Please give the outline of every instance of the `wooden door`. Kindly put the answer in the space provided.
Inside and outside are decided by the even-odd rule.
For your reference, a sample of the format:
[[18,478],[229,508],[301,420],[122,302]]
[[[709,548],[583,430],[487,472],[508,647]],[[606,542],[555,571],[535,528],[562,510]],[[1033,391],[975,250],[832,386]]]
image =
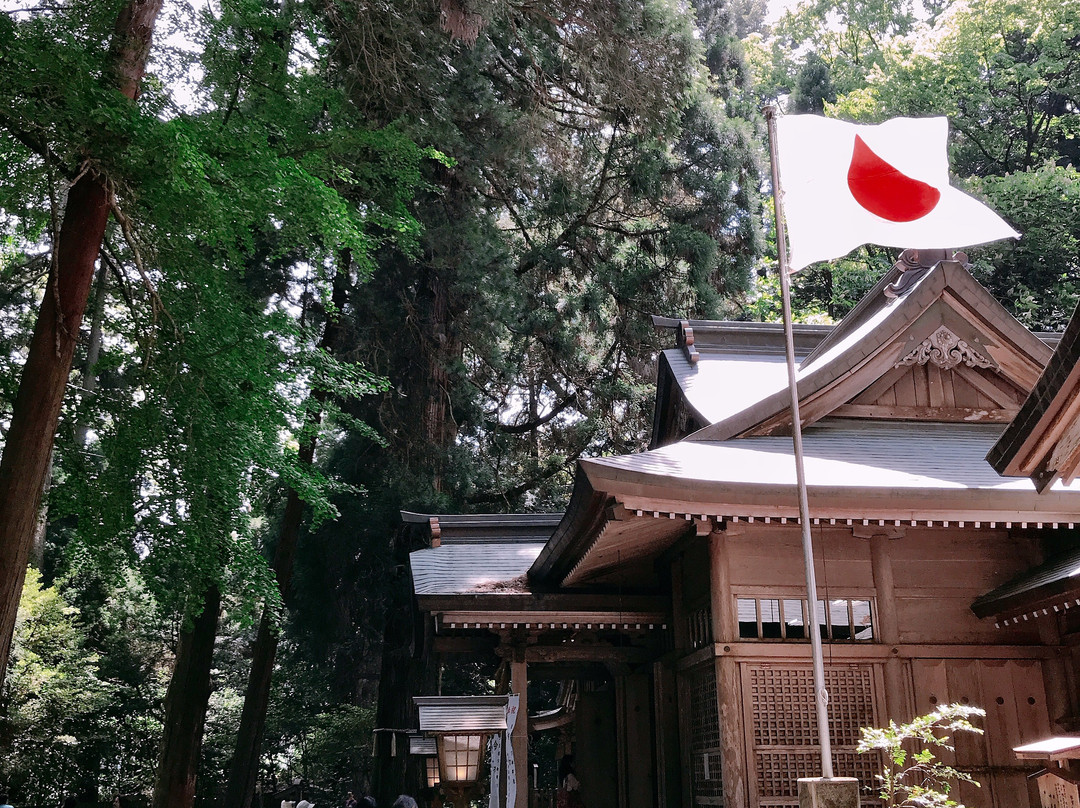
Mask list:
[[1012,751],[1013,747],[1045,738],[1051,734],[1041,662],[1037,660],[932,660],[912,662],[912,672],[917,714],[926,714],[941,705],[957,702],[983,708],[987,714],[983,726],[985,735],[958,733],[955,739],[955,755],[942,755],[944,760],[970,773],[979,781],[980,787],[962,783],[955,798],[969,808],[1034,808],[1039,805],[1037,785],[1027,777],[1042,767],[1017,760]]

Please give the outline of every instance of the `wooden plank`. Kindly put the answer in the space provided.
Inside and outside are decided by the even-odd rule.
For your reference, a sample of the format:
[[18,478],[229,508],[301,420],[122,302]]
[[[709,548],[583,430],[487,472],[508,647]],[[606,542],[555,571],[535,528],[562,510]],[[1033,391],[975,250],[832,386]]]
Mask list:
[[955,372],[952,375],[954,398],[954,406],[976,409],[982,409],[987,408],[980,403],[980,398],[978,390],[964,378],[963,374]]
[[956,375],[953,371],[946,371],[941,374],[942,378],[943,406],[950,407],[956,406],[955,400],[954,383]]
[[[1012,645],[929,643],[918,644],[902,643],[893,645],[871,642],[832,642],[824,644],[829,658],[837,664],[888,659],[912,660],[917,661],[959,659],[1017,659],[1024,660],[1052,658],[1058,653],[1057,649],[1039,645]],[[747,640],[714,645],[709,651],[719,656],[728,656],[742,660],[769,662],[805,662],[810,659],[811,651],[809,642],[772,642]],[[701,662],[698,652],[692,655],[694,662],[684,667],[690,667]]]
[[1026,396],[1007,379],[998,374],[964,366],[959,366],[954,372],[980,393],[1001,408],[1019,407]]
[[[744,663],[740,663],[737,668],[740,685],[740,694],[746,694],[746,697],[741,699],[743,712],[743,736],[744,746],[743,755],[747,800],[742,804],[756,808],[759,804],[758,781],[757,771],[759,766],[754,744],[754,719],[752,699],[750,695],[752,691],[751,678],[751,665]],[[731,805],[740,805],[732,801]]]
[[915,384],[916,407],[926,407],[930,406],[930,400],[929,381],[926,364],[921,366],[913,366],[913,377]]
[[[981,787],[965,783],[958,784],[957,791],[961,802],[973,808],[989,807],[994,804],[993,777],[988,768],[987,736],[957,731],[951,735],[955,753],[954,760],[957,767],[973,774],[980,783]],[[974,706],[982,705],[984,699],[981,688],[979,673],[983,666],[982,662],[956,660],[946,664],[946,676],[949,689],[948,702]]]
[[[910,374],[910,369],[905,366],[892,368],[858,395],[852,399],[852,403],[863,404],[890,403],[896,404],[896,397],[893,389],[897,382],[903,377]],[[887,402],[878,400],[887,394],[891,400]]]
[[946,406],[944,391],[944,381],[941,369],[936,364],[928,363],[925,367],[926,371],[928,396],[930,406],[937,408]]
[[913,370],[900,377],[894,387],[894,393],[896,400],[896,405],[903,406],[914,407],[917,403],[915,390],[916,390],[915,380]]
[[968,596],[946,597],[897,598],[901,642],[912,644],[930,644],[947,640],[957,643],[997,643],[1002,639],[992,621],[982,621],[970,611],[970,605],[974,597]]
[[985,745],[988,749],[989,763],[995,770],[991,778],[996,805],[1023,805],[1027,800],[1027,787],[1022,773],[1009,770],[1017,764],[1011,748],[1021,743],[1017,740],[1021,735],[1019,714],[1017,706],[1027,696],[1026,689],[1016,692],[1013,687],[1012,667],[1017,663],[991,663],[983,663],[981,674],[984,707],[987,711],[985,722],[986,732]]
[[721,749],[721,772],[725,805],[747,805],[750,791],[748,780],[751,776],[746,744],[748,736],[745,713],[745,703],[750,699],[744,699],[742,685],[740,667],[734,659],[717,658],[715,663],[716,687]]
[[658,655],[651,649],[628,646],[588,645],[580,643],[574,645],[542,646],[527,646],[524,659],[530,663],[557,662],[586,662],[591,661],[615,664],[639,664],[643,662],[650,662]]

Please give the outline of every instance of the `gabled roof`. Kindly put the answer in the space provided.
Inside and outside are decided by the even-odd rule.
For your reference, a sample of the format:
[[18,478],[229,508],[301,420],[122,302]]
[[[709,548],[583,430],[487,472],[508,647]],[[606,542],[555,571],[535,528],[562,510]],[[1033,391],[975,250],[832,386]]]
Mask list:
[[1020,411],[990,452],[987,459],[998,472],[1007,476],[1027,476],[1034,480],[1039,490],[1043,490],[1057,478],[1073,479],[1080,468],[1080,306],[1074,313],[1054,353]]
[[[680,347],[662,351],[659,361],[657,398],[652,443],[653,447],[667,444],[707,425],[722,421],[752,404],[765,392],[780,389],[786,385],[785,353],[783,331],[781,323],[763,323],[687,320],[653,317],[656,328],[673,330]],[[794,329],[796,356],[800,359],[810,354],[832,330],[834,326],[795,324]]]
[[[942,261],[909,284],[896,298],[883,294],[888,275],[840,325],[801,363],[796,374],[804,426],[832,413],[839,407],[847,406],[881,380],[896,381],[913,366],[931,365],[952,374],[974,371],[963,384],[976,388],[988,382],[994,406],[964,406],[950,405],[946,397],[898,410],[898,416],[926,420],[1007,420],[1019,407],[1019,401],[1010,409],[1011,397],[1031,390],[1051,352],[1047,345],[1016,321],[957,261]],[[691,435],[690,440],[725,440],[737,436],[790,433],[790,400],[784,380],[764,388],[758,399]],[[976,373],[988,369],[991,377]]]

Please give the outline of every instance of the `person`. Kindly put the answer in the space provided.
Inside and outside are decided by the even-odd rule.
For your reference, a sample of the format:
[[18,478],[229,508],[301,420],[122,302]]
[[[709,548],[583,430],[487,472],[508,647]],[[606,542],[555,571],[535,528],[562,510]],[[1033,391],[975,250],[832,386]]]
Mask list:
[[297,803],[296,808],[315,808],[315,804],[310,802],[306,799],[302,799]]
[[359,804],[355,798],[353,792],[349,791],[344,804],[344,808],[359,808]]
[[418,808],[418,805],[414,798],[410,796],[402,794],[394,801],[392,808]]
[[584,808],[581,792],[581,785],[574,770],[572,754],[566,754],[560,761],[558,769],[559,777],[559,783],[556,800],[557,808]]
[[14,808],[8,803],[9,798],[7,793],[3,792],[0,792],[0,808]]

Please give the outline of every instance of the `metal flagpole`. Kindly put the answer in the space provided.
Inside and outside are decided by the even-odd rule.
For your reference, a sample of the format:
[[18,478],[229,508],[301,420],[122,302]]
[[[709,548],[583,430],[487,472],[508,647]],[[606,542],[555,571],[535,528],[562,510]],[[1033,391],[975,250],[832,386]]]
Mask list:
[[822,758],[822,776],[827,779],[834,778],[827,709],[829,697],[825,683],[822,645],[817,616],[817,591],[803,455],[802,436],[795,368],[794,346],[790,299],[790,285],[785,227],[776,143],[775,105],[768,105],[765,110],[768,127],[771,163],[771,174],[776,224],[776,233],[782,296],[782,309],[785,338],[788,382],[791,399],[792,427],[802,540],[808,600],[808,627],[811,641],[816,711]]

